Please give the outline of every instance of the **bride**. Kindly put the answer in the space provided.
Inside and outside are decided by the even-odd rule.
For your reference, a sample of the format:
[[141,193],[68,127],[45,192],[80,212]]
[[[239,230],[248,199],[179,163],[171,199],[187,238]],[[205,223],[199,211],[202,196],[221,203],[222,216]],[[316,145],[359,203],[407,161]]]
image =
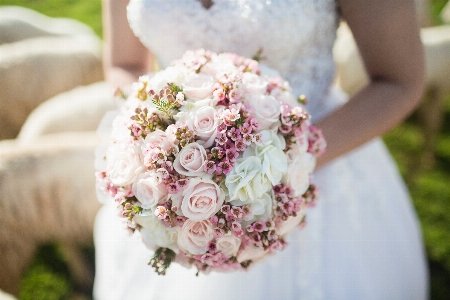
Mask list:
[[[104,0],[105,36],[108,45],[105,62],[108,80],[117,86],[127,85],[152,69],[154,58],[163,67],[189,49],[205,48],[217,52],[234,52],[251,58],[262,48],[263,63],[277,70],[292,85],[294,93],[308,95],[308,107],[317,126],[322,129],[328,143],[328,150],[319,160],[314,180],[321,189],[321,199],[318,205],[309,211],[307,228],[291,233],[288,247],[283,251],[254,266],[249,272],[217,273],[196,277],[194,271],[172,264],[166,276],[157,276],[146,263],[152,255],[136,235],[129,235],[117,217],[113,203],[105,204],[98,215],[95,228],[96,258],[96,274],[94,297],[98,299],[426,299],[428,279],[425,259],[419,226],[407,192],[388,153],[378,137],[397,124],[416,107],[421,96],[424,77],[423,54],[412,0],[131,0],[129,4],[124,0]],[[344,94],[332,86],[334,67],[332,49],[339,17],[345,19],[352,30],[364,60],[370,83],[347,102]]]

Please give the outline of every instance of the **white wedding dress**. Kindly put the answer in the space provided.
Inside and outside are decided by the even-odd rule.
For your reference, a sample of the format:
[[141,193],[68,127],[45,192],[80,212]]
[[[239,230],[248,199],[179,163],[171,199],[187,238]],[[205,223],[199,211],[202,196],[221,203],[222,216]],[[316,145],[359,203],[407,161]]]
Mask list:
[[[376,139],[325,166],[315,173],[314,180],[321,189],[320,203],[308,212],[306,228],[292,233],[287,248],[253,267],[249,272],[217,273],[195,277],[195,269],[186,269],[176,264],[171,265],[166,276],[158,276],[147,263],[152,254],[143,244],[137,235],[130,236],[115,212],[115,203],[105,204],[98,215],[95,228],[96,262],[95,299],[295,299],[374,299],[378,300],[405,299],[426,299],[428,282],[426,263],[418,222],[407,192],[392,160],[381,141]],[[308,95],[309,110],[316,120],[322,117],[343,103],[346,99],[342,93],[331,87],[335,70],[332,55],[332,50],[338,18],[335,0],[214,0],[213,6],[206,10],[199,0],[131,0],[128,10],[130,24],[136,34],[158,58],[163,67],[189,49],[205,48],[217,52],[231,51],[251,58],[262,48],[263,63],[277,70],[289,81],[295,94]]]

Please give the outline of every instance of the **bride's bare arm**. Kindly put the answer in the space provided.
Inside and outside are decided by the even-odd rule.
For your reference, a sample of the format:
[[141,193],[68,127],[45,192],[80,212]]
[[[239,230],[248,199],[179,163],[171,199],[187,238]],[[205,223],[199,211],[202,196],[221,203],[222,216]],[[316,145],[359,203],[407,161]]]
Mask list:
[[419,35],[418,25],[416,21],[413,0],[340,0],[342,15],[351,29],[361,52],[370,81],[368,85],[358,93],[344,106],[319,122],[317,126],[322,129],[328,144],[327,152],[319,159],[318,165],[322,165],[366,142],[375,137],[384,134],[404,119],[418,104],[421,98],[424,84],[424,59],[422,46]]
[[103,18],[104,38],[106,43],[104,55],[104,67],[107,80],[117,87],[127,85],[135,81],[138,77],[150,71],[153,65],[153,58],[151,54],[134,35],[129,26],[126,14],[126,7],[129,1],[127,0],[103,0]]

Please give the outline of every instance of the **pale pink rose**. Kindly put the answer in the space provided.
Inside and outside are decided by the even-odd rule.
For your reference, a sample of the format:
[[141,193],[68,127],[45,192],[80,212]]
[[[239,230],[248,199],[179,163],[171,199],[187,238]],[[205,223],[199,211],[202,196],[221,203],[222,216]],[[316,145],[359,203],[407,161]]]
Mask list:
[[213,107],[209,106],[204,106],[190,113],[189,118],[187,122],[188,127],[193,130],[196,135],[202,141],[205,148],[210,147],[213,143],[217,135],[217,128],[220,124],[220,120],[217,116],[217,111]]
[[268,82],[265,79],[258,75],[253,73],[247,72],[245,72],[242,76],[243,89],[245,93],[250,94],[264,94],[266,91]]
[[181,211],[184,216],[192,220],[204,220],[208,219],[216,213],[222,206],[224,199],[224,193],[214,181],[204,178],[194,178],[189,180],[189,185],[182,192],[182,196]]
[[257,247],[252,244],[250,244],[241,252],[237,255],[237,260],[240,264],[241,263],[248,260],[252,260],[254,262],[261,260],[268,252],[263,249],[263,247]]
[[194,100],[202,100],[210,96],[212,97],[212,88],[214,84],[214,79],[212,76],[205,74],[196,74],[186,79],[188,80],[183,82],[182,86],[184,95],[189,99]]
[[281,113],[280,102],[272,96],[262,95],[251,95],[244,101],[251,106],[251,114],[255,116],[262,129],[272,129],[277,128],[280,124],[279,118]]
[[168,194],[166,186],[157,179],[156,177],[149,173],[145,173],[138,176],[137,180],[133,184],[132,189],[135,196],[141,203],[142,208],[147,209],[151,209],[155,208],[159,204],[164,203],[168,198]]
[[304,216],[304,210],[301,210],[294,218],[293,216],[289,217],[286,221],[281,222],[278,226],[278,232],[279,236],[283,237],[291,233],[294,229],[298,227],[300,223]]
[[133,183],[137,176],[144,171],[143,158],[142,154],[138,146],[134,146],[122,147],[114,147],[109,149],[108,154],[108,162],[107,169],[109,173],[111,182],[115,185],[120,186],[125,186]]
[[160,130],[155,130],[147,135],[143,143],[142,150],[144,154],[145,155],[149,149],[156,148],[156,147],[162,150],[167,153],[173,149],[177,149],[177,148],[169,137],[164,131]]
[[230,59],[223,56],[218,56],[207,63],[202,67],[201,72],[216,77],[219,75],[235,73],[238,69]]
[[229,235],[231,236],[225,236],[217,240],[217,249],[223,253],[228,257],[234,256],[236,255],[241,243],[241,239],[233,235]]
[[209,174],[204,171],[204,166],[207,160],[207,155],[205,150],[203,146],[199,144],[194,142],[189,144],[182,149],[178,154],[175,159],[173,165],[176,171],[180,174],[187,176],[206,176]]
[[202,221],[198,221],[186,220],[183,225],[179,232],[178,237],[178,246],[184,251],[191,254],[195,255],[202,254],[206,253],[208,244],[214,237],[213,233],[213,229],[211,223],[206,220]]

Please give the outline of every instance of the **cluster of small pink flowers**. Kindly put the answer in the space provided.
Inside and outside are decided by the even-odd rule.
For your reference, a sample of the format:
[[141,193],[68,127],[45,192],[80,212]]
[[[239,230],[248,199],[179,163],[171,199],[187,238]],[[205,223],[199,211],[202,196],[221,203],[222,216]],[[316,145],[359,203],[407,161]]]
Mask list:
[[249,238],[247,244],[251,244],[256,247],[262,248],[269,253],[273,253],[276,251],[281,251],[286,243],[283,238],[280,237],[277,229],[274,222],[270,220],[265,221],[267,222],[255,222],[247,226],[247,237]]
[[240,154],[246,150],[251,144],[259,144],[261,141],[261,135],[256,132],[260,127],[256,119],[248,115],[243,106],[239,105],[231,105],[230,107],[219,112],[219,117],[223,122],[218,126],[217,130],[216,145],[208,151],[207,161],[204,167],[205,171],[211,174],[219,175],[223,174],[227,175],[231,170]]
[[322,155],[326,150],[326,142],[321,130],[314,126],[315,125],[310,125],[308,129],[309,129],[308,142],[308,152],[318,157]]
[[213,226],[214,234],[215,238],[220,238],[229,233],[230,231],[234,236],[238,237],[242,236],[244,232],[241,223],[242,220],[246,220],[251,213],[250,207],[245,205],[240,207],[226,204],[222,206],[218,213],[211,217],[210,221]]
[[303,143],[302,138],[308,134],[308,130],[309,126],[308,121],[310,117],[308,113],[304,109],[300,107],[295,107],[293,108],[286,104],[281,106],[281,113],[280,117],[281,125],[279,128],[280,133],[285,137],[288,146],[293,143]]
[[300,212],[302,208],[301,206],[304,200],[302,197],[294,197],[293,189],[289,186],[282,184],[280,184],[273,187],[275,198],[275,207],[274,211],[276,216],[274,219],[276,223],[288,220],[287,219],[292,216],[295,217]]
[[162,205],[161,206],[157,206],[154,212],[154,213],[158,218],[158,219],[163,221],[165,226],[170,227],[182,227],[184,223],[187,219],[186,217],[177,215],[176,212],[178,207],[172,206],[172,201],[169,200]]
[[[151,77],[143,76],[133,86],[129,96],[120,91],[116,94],[125,99],[118,116],[113,122],[113,132],[105,150],[98,150],[96,165],[101,166],[96,174],[99,187],[118,206],[118,214],[125,219],[130,229],[139,231],[146,246],[156,251],[150,263],[158,274],[164,274],[172,261],[194,266],[201,272],[247,269],[251,263],[286,246],[285,235],[302,221],[305,209],[315,205],[318,190],[310,181],[316,158],[323,153],[326,145],[320,130],[310,124],[310,116],[304,108],[287,105],[292,97],[288,83],[280,77],[269,77],[261,73],[258,61],[230,53],[217,54],[201,49],[188,52],[178,61]],[[302,146],[294,148],[294,144]]]
[[134,115],[129,118],[134,121],[129,127],[130,133],[134,139],[145,138],[149,133],[159,129],[159,130],[163,130],[165,128],[165,124],[159,115],[155,112],[150,113],[147,108],[142,109],[136,107]]

